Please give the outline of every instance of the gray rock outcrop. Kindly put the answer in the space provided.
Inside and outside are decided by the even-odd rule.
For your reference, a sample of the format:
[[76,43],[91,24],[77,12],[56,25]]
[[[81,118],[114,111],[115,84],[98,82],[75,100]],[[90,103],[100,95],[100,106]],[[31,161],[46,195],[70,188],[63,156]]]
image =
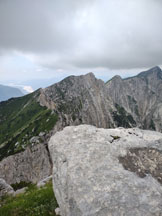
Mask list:
[[[50,136],[65,127],[71,125],[89,124],[101,128],[113,128],[121,126],[128,128],[137,126],[141,128],[162,131],[162,72],[159,67],[155,67],[134,77],[123,79],[119,76],[116,76],[111,80],[105,84],[102,80],[96,79],[92,73],[80,76],[71,76],[66,78],[60,82],[44,89],[40,89],[31,95],[23,97],[21,102],[19,99],[12,99],[7,102],[0,102],[0,120],[1,124],[0,131],[0,160],[0,177],[5,179],[7,183],[14,183],[22,181],[29,181],[37,183],[51,174],[51,168],[48,148],[38,143],[47,143]],[[16,115],[18,122],[23,119],[22,110],[28,106],[28,111],[33,110],[32,105],[34,101],[39,102],[39,105],[44,106],[50,109],[50,114],[43,124],[41,120],[41,112],[32,123],[30,116],[27,118],[28,126],[24,120],[24,124],[14,131],[15,126],[13,125],[10,132],[7,131],[15,120]],[[42,129],[41,124],[45,125],[51,118],[54,113],[57,117],[54,122],[49,124],[46,132],[46,126]],[[129,159],[130,151],[125,159],[120,158],[124,166]],[[145,152],[136,150],[135,153],[137,157]],[[148,153],[149,157],[153,157],[155,153]],[[21,109],[16,109],[21,103]],[[37,127],[39,125],[42,131],[39,131]],[[133,164],[129,169],[135,169]],[[6,122],[9,115],[11,120]],[[134,160],[139,163],[139,161],[136,157]],[[145,172],[145,168],[143,168],[141,172]],[[154,176],[159,174],[155,171]],[[13,111],[9,108],[13,106]],[[24,151],[16,154],[14,153]]]
[[8,184],[6,182],[4,179],[0,178],[0,197],[7,194],[14,194],[14,191],[12,187]]
[[155,67],[147,71],[140,73],[136,76],[123,79],[119,76],[115,76],[105,84],[102,80],[96,79],[92,72],[82,76],[71,76],[66,78],[60,82],[41,90],[38,100],[40,104],[56,111],[59,115],[58,125],[63,127],[71,125],[88,124],[98,127],[109,128],[113,128],[121,126],[126,128],[135,127],[139,127],[143,129],[150,129],[162,132],[162,98],[161,94],[162,88],[162,71],[159,67]]
[[54,190],[60,209],[62,216],[144,216],[158,216],[162,215],[162,134],[157,132],[140,130],[136,128],[128,129],[121,128],[111,129],[100,129],[93,126],[84,125],[67,127],[62,131],[55,134],[49,141],[49,148],[53,163],[53,182]]
[[161,95],[162,89],[162,71],[159,67],[155,67],[147,71],[139,73],[137,76],[126,78],[128,79],[123,79],[119,76],[116,76],[106,83],[106,87],[107,87],[109,96],[114,102],[114,103],[119,105],[124,108],[126,112],[130,113],[135,121],[137,126],[144,129],[151,129],[162,132],[162,93]]
[[57,123],[61,129],[65,127],[70,125],[89,124],[94,125],[98,127],[105,127],[103,128],[111,127],[115,127],[116,125],[112,117],[112,111],[117,111],[112,100],[109,96],[107,89],[104,82],[102,80],[96,79],[92,72],[87,74],[79,76],[71,76],[66,78],[60,82],[53,85],[42,90],[38,100],[40,104],[48,107],[53,109],[59,113],[59,119]]
[[3,178],[9,184],[13,184],[21,182],[21,181],[28,182],[36,183],[41,180],[51,175],[51,165],[50,160],[49,153],[45,145],[43,144],[39,144],[37,145],[32,146],[34,147],[29,147],[24,151],[8,157],[4,159],[0,162],[0,178]]

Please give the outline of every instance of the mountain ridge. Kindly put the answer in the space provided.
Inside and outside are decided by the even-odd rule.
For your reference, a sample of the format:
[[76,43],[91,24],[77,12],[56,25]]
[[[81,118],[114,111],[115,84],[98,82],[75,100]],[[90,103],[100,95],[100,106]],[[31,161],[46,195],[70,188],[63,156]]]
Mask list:
[[[162,104],[162,97],[160,93],[162,89],[162,81],[159,75],[162,71],[159,67],[155,67],[147,71],[139,73],[137,76],[127,79],[123,79],[119,76],[114,77],[106,83],[101,80],[96,78],[92,72],[85,75],[75,76],[70,76],[55,84],[43,89],[39,89],[33,93],[19,98],[14,98],[0,103],[0,132],[0,151],[2,157],[2,149],[6,149],[4,156],[8,156],[7,151],[10,151],[12,146],[12,153],[20,152],[14,149],[19,149],[19,148],[15,146],[18,141],[20,146],[20,150],[23,150],[24,143],[33,136],[38,136],[41,130],[45,130],[45,125],[41,126],[41,118],[43,122],[48,120],[51,115],[52,117],[48,133],[51,129],[55,132],[62,129],[66,126],[72,125],[87,124],[93,125],[97,127],[110,128],[121,127],[139,127],[143,129],[150,129],[160,131],[162,131]],[[29,133],[27,136],[29,138],[22,137]],[[34,130],[35,127],[40,129]],[[21,139],[19,139],[20,135],[17,134],[21,134]],[[33,119],[32,122],[29,117]],[[52,124],[53,119],[55,119]]]
[[162,119],[161,118],[162,110],[161,112],[162,98],[161,94],[162,86],[162,81],[161,77],[162,73],[161,69],[159,67],[155,67],[147,71],[140,73],[136,76],[125,79],[120,79],[112,78],[106,85],[108,89],[111,98],[115,102],[124,108],[127,112],[131,114],[137,123],[137,126],[146,129],[152,129],[160,131],[162,126],[161,123]]
[[19,97],[24,95],[18,88],[7,86],[0,84],[0,101],[4,101],[9,99],[10,98],[15,97]]
[[123,80],[132,79],[130,78],[139,77],[146,76],[153,73],[155,70],[155,72],[159,72],[162,73],[161,68],[159,66],[155,66],[147,70],[141,72],[134,76],[129,77],[125,78],[123,78]]
[[[144,79],[140,77],[132,78],[128,80],[124,80],[117,76],[105,84],[103,81],[96,78],[92,72],[86,75],[68,77],[61,81],[44,89],[40,89],[30,94],[17,98],[13,98],[0,103],[0,178],[4,178],[7,182],[14,183],[24,181],[34,181],[34,183],[40,180],[40,176],[46,177],[47,173],[42,167],[45,162],[44,155],[48,156],[47,165],[48,175],[50,175],[51,166],[48,146],[48,142],[51,136],[65,127],[70,126],[84,124],[94,125],[99,128],[110,128],[123,127],[128,128],[135,127],[139,127],[143,129],[148,129],[162,131],[162,96],[160,95],[162,88],[162,80],[157,76],[154,77],[153,82],[148,82]],[[40,166],[36,168],[37,159],[34,155],[39,155],[39,162]],[[25,172],[26,168],[29,171]],[[16,163],[14,162],[16,157]]]

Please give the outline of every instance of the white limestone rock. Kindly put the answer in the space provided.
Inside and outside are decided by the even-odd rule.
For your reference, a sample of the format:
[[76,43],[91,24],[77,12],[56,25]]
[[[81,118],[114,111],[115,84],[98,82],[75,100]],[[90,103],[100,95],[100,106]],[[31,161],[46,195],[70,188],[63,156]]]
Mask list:
[[[162,187],[161,180],[157,178],[162,174],[162,157],[161,153],[162,149],[162,134],[157,132],[140,130],[136,128],[130,129],[119,128],[113,129],[100,129],[93,126],[84,125],[67,127],[62,131],[55,134],[49,141],[49,148],[53,163],[53,183],[54,191],[60,208],[61,216],[131,216],[160,216],[162,211]],[[150,164],[148,168],[146,161],[149,161]],[[132,160],[129,165],[128,158]]]
[[37,185],[38,188],[42,187],[48,182],[52,179],[52,175],[51,175],[47,177],[38,182]]

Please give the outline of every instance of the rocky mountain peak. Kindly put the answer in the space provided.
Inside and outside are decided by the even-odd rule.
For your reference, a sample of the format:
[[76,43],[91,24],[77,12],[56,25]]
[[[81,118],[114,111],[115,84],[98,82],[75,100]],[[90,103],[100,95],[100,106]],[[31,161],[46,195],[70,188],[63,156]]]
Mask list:
[[89,90],[94,88],[95,90],[97,87],[99,92],[99,89],[104,88],[104,82],[95,78],[94,74],[91,72],[89,73],[84,75],[76,76],[70,76],[55,84],[44,89],[43,88],[43,92],[46,96],[46,99],[49,100],[55,101],[56,103],[60,103],[60,102],[64,103],[66,102],[70,102],[76,98],[81,97],[87,94]]
[[142,72],[135,76],[120,80],[119,78],[114,77],[111,81],[106,84],[109,94],[113,101],[123,107],[127,112],[131,114],[137,123],[138,127],[157,130],[161,132],[161,124],[162,108],[161,110],[162,98],[161,94],[162,88],[162,72],[160,67],[156,66],[147,71]]
[[55,111],[60,114],[62,121],[61,119],[63,125],[77,125],[81,123],[86,123],[98,126],[99,127],[109,127],[114,125],[113,119],[112,119],[110,111],[114,111],[115,109],[112,101],[109,97],[105,84],[102,80],[96,79],[93,73],[87,73],[89,74],[78,76],[71,76],[66,78],[60,82],[42,90],[41,95],[39,99],[40,104],[45,106],[54,108]]
[[144,77],[146,78],[151,77],[159,79],[162,79],[162,71],[160,67],[158,66],[156,66],[146,71],[142,72],[137,75],[137,77],[141,78]]
[[118,75],[117,75],[115,76],[111,79],[106,82],[107,87],[108,86],[112,84],[113,84],[115,88],[115,85],[119,85],[122,81],[122,78]]
[[113,77],[112,80],[117,81],[118,81],[122,80],[121,76],[117,75]]

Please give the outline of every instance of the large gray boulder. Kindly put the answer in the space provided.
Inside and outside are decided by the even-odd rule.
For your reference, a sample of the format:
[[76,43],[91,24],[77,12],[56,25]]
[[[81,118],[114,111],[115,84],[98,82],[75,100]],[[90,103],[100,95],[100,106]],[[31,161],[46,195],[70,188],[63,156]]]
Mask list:
[[119,128],[113,129],[99,129],[93,126],[84,125],[67,127],[62,131],[57,133],[50,139],[49,148],[53,163],[53,182],[54,190],[60,209],[62,216],[144,216],[158,216],[162,215],[162,134],[157,132],[140,130],[136,128],[130,129]]

